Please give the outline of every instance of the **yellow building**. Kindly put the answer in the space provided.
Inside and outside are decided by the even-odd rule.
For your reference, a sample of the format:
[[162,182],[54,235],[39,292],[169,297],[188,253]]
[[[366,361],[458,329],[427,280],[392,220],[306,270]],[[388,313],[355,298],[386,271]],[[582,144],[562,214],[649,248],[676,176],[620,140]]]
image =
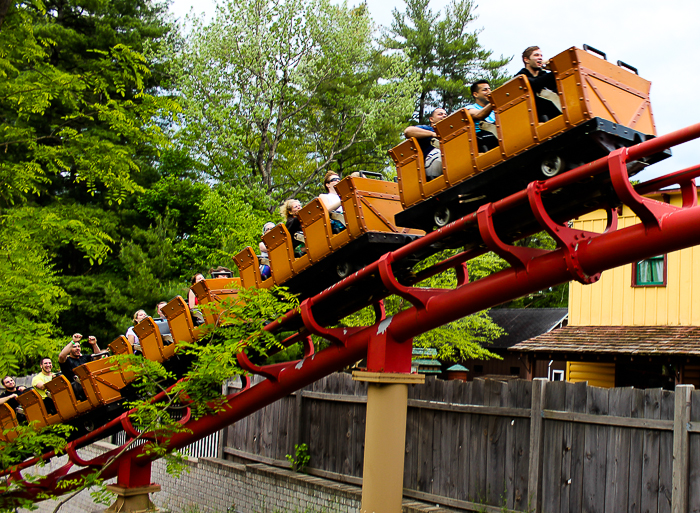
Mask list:
[[[569,326],[516,345],[513,350],[525,352],[534,360],[546,358],[566,362],[566,379],[573,382],[586,381],[595,386],[673,387],[677,383],[700,385],[700,301],[694,299],[700,292],[700,248],[692,247],[606,271],[598,282],[588,286],[571,281],[569,292]],[[575,228],[602,233],[606,222],[606,212],[597,211],[573,221]],[[681,206],[680,190],[672,190],[649,195],[653,199]],[[622,228],[641,222],[626,205],[618,214],[618,227]]]

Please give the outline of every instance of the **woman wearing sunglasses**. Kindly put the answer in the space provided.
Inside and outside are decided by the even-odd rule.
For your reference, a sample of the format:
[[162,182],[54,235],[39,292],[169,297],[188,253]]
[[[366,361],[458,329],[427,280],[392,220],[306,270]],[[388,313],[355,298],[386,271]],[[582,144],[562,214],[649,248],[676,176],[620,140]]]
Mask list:
[[319,195],[319,197],[324,204],[331,215],[331,228],[333,233],[336,234],[346,229],[344,223],[337,219],[333,219],[333,213],[342,215],[343,211],[341,204],[341,199],[335,190],[335,186],[340,180],[339,175],[332,171],[330,171],[325,174],[323,185],[327,192]]

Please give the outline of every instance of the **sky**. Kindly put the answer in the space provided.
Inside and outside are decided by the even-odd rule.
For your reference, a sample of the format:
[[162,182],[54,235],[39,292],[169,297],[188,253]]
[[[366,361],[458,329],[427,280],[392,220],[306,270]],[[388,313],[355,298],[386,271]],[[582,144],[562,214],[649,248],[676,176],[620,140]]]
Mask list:
[[[700,101],[695,91],[700,88],[700,66],[693,61],[700,56],[700,30],[696,29],[700,15],[700,2],[696,0],[634,0],[589,0],[582,2],[567,0],[544,0],[534,3],[517,0],[484,0],[475,2],[477,19],[472,25],[472,30],[480,29],[479,42],[484,48],[492,51],[495,56],[514,57],[506,70],[516,73],[522,66],[520,55],[526,46],[539,45],[547,59],[573,46],[580,47],[587,44],[606,53],[609,62],[620,60],[637,68],[642,77],[652,82],[650,97],[658,136],[700,122]],[[649,167],[635,178],[643,180],[700,164],[700,140],[673,148],[673,157]],[[377,26],[390,26],[393,9],[405,10],[404,0],[366,0],[371,14]],[[215,11],[216,0],[174,0],[170,11],[177,17],[182,19],[190,10],[211,17]],[[430,6],[434,13],[443,10],[448,4],[448,0],[432,0]],[[358,5],[360,0],[348,0],[349,5]]]

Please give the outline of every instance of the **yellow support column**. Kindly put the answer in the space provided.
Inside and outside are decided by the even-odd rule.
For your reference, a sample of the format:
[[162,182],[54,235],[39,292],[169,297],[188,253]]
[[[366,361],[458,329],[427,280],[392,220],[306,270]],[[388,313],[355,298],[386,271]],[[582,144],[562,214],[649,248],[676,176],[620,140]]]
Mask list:
[[389,373],[361,371],[353,371],[353,379],[368,382],[368,391],[366,415],[366,424],[361,513],[401,513],[403,492],[403,475],[405,448],[408,384],[424,384],[425,376],[421,374]]

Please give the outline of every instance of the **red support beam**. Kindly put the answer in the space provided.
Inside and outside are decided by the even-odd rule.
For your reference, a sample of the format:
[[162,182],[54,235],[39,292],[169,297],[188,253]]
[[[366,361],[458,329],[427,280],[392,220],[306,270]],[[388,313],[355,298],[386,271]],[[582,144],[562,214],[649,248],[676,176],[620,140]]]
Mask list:
[[117,485],[126,488],[132,488],[149,486],[151,483],[151,461],[146,461],[145,463],[139,462],[133,457],[123,458],[118,460],[118,464]]

